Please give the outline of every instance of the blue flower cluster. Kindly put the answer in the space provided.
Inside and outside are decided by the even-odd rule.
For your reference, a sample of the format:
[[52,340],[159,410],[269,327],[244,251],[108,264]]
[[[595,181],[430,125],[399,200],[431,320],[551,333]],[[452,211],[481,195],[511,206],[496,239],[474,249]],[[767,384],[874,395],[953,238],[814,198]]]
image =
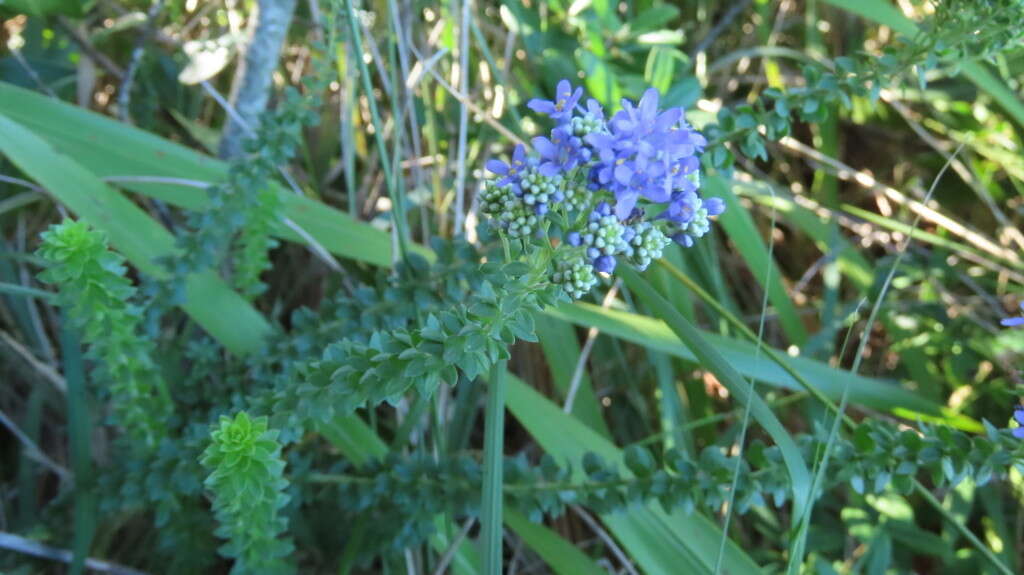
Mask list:
[[[1024,317],[1016,317],[1014,318],[1005,318],[1000,321],[1001,325],[1005,327],[1015,327],[1019,326],[1024,325]],[[1021,310],[1024,311],[1024,301],[1020,305]]]
[[[1024,439],[1024,406],[1019,405],[1015,407],[1013,418],[1018,425],[1011,430],[1015,438]],[[1024,317],[1016,317],[1012,318],[1005,318],[1000,321],[1001,325],[1007,327],[1016,327],[1024,325]],[[1024,311],[1024,302],[1019,304],[1022,311]]]
[[592,99],[582,105],[583,90],[563,80],[558,83],[554,100],[533,99],[527,107],[552,119],[555,125],[548,135],[532,138],[533,156],[521,144],[515,147],[510,161],[489,160],[485,167],[498,177],[487,182],[479,198],[482,212],[487,215],[511,238],[525,238],[540,234],[561,236],[552,280],[563,285],[569,295],[578,299],[597,283],[596,273],[612,273],[620,259],[642,271],[673,241],[688,248],[710,230],[710,218],[723,212],[726,204],[719,198],[704,198],[700,193],[699,156],[707,141],[686,123],[682,108],[659,109],[659,92],[649,88],[638,102],[622,100],[622,108],[608,119],[599,103]]

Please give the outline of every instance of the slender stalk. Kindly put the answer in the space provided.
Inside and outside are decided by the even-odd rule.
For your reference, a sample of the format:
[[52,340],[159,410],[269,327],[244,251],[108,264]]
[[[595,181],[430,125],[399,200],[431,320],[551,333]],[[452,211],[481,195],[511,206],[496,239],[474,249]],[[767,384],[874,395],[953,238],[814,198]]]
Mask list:
[[492,366],[489,378],[489,390],[485,414],[483,489],[481,509],[481,540],[483,547],[484,575],[500,575],[502,566],[502,503],[505,385],[504,376],[507,364],[507,360],[500,360]]
[[72,553],[68,572],[74,575],[84,573],[88,559],[87,555],[96,532],[97,522],[97,498],[93,484],[90,438],[91,429],[81,345],[76,334],[66,327],[61,333],[61,343],[65,374],[68,383],[67,404],[69,441],[72,469],[75,478],[73,524]]
[[390,160],[390,155],[385,144],[383,131],[384,125],[381,119],[373,90],[370,72],[362,55],[363,51],[362,39],[356,13],[352,6],[351,0],[345,0],[344,5],[349,26],[353,52],[352,59],[357,63],[363,89],[369,107],[374,128],[374,139],[377,147],[382,170],[392,198],[394,214],[394,224],[397,233],[399,249],[403,258],[407,256],[408,235],[405,229],[405,201],[403,196],[397,188],[394,174]]
[[[716,558],[714,574],[718,575],[722,573],[722,569],[731,518],[735,507],[735,500],[741,469],[742,456],[750,420],[752,402],[748,402],[744,407],[740,436],[736,443],[739,451],[730,488],[719,548]],[[760,362],[763,345],[763,338],[768,305],[772,274],[770,266],[766,266],[764,279],[762,283],[764,287],[755,352],[755,363]],[[775,246],[774,235],[769,233],[770,242],[768,248],[767,259],[772,262]],[[773,207],[769,230],[775,230],[777,213]],[[749,382],[750,395],[755,395],[756,378],[750,377]]]
[[[787,572],[796,574],[800,569],[804,548],[810,524],[814,493],[818,491],[829,464],[832,447],[838,435],[848,403],[849,381],[844,384],[837,414],[835,418],[811,488],[812,501],[798,521],[798,535],[795,539],[794,549],[798,552],[791,554]],[[864,327],[851,370],[854,375],[858,372],[862,362],[871,331],[877,319],[880,309],[897,270],[913,239],[913,235],[908,235],[899,249],[895,260],[887,274]],[[922,203],[927,205],[940,181],[954,158],[964,148],[962,144],[946,162],[933,181]],[[989,551],[987,546],[982,544],[979,548],[986,557],[993,560],[997,568],[1006,568]],[[923,215],[918,212],[910,229],[916,229]],[[919,491],[926,491],[919,483],[915,483],[915,488]]]
[[947,509],[942,504],[932,493],[919,482],[915,482],[914,487],[915,491],[923,498],[936,510],[941,514],[943,518],[957,529],[990,563],[997,570],[1005,575],[1012,575],[1012,571],[997,557],[993,551]]
[[55,300],[55,294],[45,291],[29,287],[11,283],[4,282],[0,282],[0,293],[10,295],[27,297],[40,299],[47,302],[51,302]]
[[[465,99],[460,101],[455,188],[454,225],[453,236],[464,234],[466,166],[468,123],[468,107]],[[459,52],[459,89],[462,94],[469,94],[469,28],[471,17],[471,0],[462,0],[461,7],[461,14]]]
[[342,57],[338,60],[340,88],[339,103],[339,112],[340,116],[339,125],[348,211],[353,218],[359,219],[357,200],[355,165],[355,134],[353,116],[356,104],[356,89],[353,83],[352,62],[355,56],[351,47],[346,47]]

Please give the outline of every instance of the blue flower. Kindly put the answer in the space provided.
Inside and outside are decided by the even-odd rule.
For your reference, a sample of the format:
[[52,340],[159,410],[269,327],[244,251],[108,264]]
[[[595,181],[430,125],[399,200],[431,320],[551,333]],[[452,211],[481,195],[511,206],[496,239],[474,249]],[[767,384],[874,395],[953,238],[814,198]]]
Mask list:
[[1013,419],[1018,423],[1018,427],[1012,429],[1012,434],[1019,439],[1024,439],[1024,406],[1019,405],[1015,407]]
[[673,241],[685,247],[690,247],[710,230],[710,222],[709,217],[718,215],[724,212],[726,204],[719,198],[711,198],[703,199],[693,192],[675,192],[667,208],[658,218],[668,220],[669,224],[668,233]]
[[579,165],[588,162],[592,153],[590,149],[586,148],[582,139],[574,134],[569,126],[563,126],[554,129],[551,133],[551,137],[535,137],[532,141],[541,158],[540,170],[543,175],[550,176],[570,171]]
[[499,187],[511,184],[518,190],[518,181],[520,172],[527,167],[530,163],[524,146],[520,144],[514,148],[513,155],[510,163],[506,163],[500,160],[494,159],[488,160],[485,166],[488,170],[497,175],[502,176],[496,183]]
[[585,136],[586,143],[594,150],[597,160],[590,173],[591,180],[597,187],[609,190],[616,198],[616,214],[624,220],[641,198],[656,203],[668,203],[676,192],[693,192],[697,190],[699,167],[698,154],[707,142],[684,121],[682,108],[673,108],[663,111],[658,110],[659,95],[655,89],[648,89],[636,105],[628,100],[623,100],[622,109],[614,115],[608,125],[608,131],[591,132]]
[[547,115],[560,124],[570,122],[576,106],[582,95],[582,88],[573,89],[568,80],[563,79],[557,84],[555,101],[547,100],[533,99],[528,102],[528,107],[535,112]]
[[665,219],[678,224],[684,224],[691,221],[702,204],[701,200],[697,194],[693,192],[682,192],[675,195],[665,211],[661,214],[660,218]]
[[611,122],[613,130],[619,135],[628,136],[653,132],[658,120],[658,111],[659,95],[656,89],[650,88],[645,92],[635,107],[627,98],[621,101],[623,109],[614,115]]
[[[522,146],[517,146],[509,163],[491,159],[486,167],[498,176],[480,194],[481,211],[491,217],[509,236],[527,238],[554,222],[562,231],[562,243],[558,245],[551,278],[571,297],[580,298],[597,282],[596,273],[613,273],[619,260],[641,271],[660,256],[671,240],[688,247],[711,230],[711,218],[724,212],[726,205],[721,199],[700,197],[700,155],[708,142],[685,121],[683,108],[659,109],[659,93],[649,88],[637,102],[623,100],[621,109],[607,118],[600,104],[591,98],[581,107],[582,88],[574,88],[567,79],[557,83],[554,100],[533,99],[527,107],[554,120],[555,126],[550,133],[532,139],[534,151],[530,156]],[[648,209],[659,203],[662,207],[652,209],[657,216],[648,215]]]
[[699,186],[699,175],[700,163],[697,156],[688,156],[681,159],[674,163],[669,170],[667,177],[671,179],[671,189],[681,191],[696,191]]
[[[616,182],[622,187],[618,188],[622,193],[637,196],[643,196],[656,203],[665,203],[671,198],[672,191],[670,178],[666,178],[666,167],[663,162],[653,161],[645,154],[638,154],[633,161],[623,161],[615,166],[613,174]],[[623,219],[632,211],[633,205],[618,210]]]
[[[1001,325],[1007,327],[1014,327],[1024,325],[1024,317],[1017,317],[1013,318],[1007,318],[1000,321]],[[1020,307],[1024,311],[1024,302],[1021,302]]]

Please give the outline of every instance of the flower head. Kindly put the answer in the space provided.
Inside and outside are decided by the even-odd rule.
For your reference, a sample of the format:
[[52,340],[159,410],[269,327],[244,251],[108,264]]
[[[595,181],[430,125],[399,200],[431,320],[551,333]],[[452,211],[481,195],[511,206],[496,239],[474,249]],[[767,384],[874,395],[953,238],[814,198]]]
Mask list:
[[546,240],[548,232],[562,236],[560,242],[552,241],[552,279],[572,298],[582,297],[597,281],[598,274],[612,273],[620,263],[642,270],[659,257],[671,241],[690,246],[709,231],[712,217],[723,213],[726,204],[719,198],[702,198],[699,159],[707,141],[685,121],[683,108],[660,109],[659,92],[649,88],[638,101],[623,100],[620,110],[608,116],[596,100],[590,99],[581,107],[582,90],[561,79],[552,100],[533,99],[527,107],[556,121],[552,132],[532,139],[533,155],[527,155],[525,147],[517,146],[509,163],[493,160],[485,166],[497,176],[479,195],[479,205],[505,235]]
[[550,176],[570,171],[579,165],[588,162],[591,156],[591,150],[585,147],[582,139],[574,134],[569,126],[560,126],[553,130],[550,137],[536,137],[532,141],[541,158],[540,170],[543,175]]
[[630,100],[622,100],[623,109],[616,113],[608,124],[608,130],[591,132],[585,136],[585,141],[594,151],[597,159],[590,175],[595,184],[606,188],[613,193],[618,204],[616,211],[623,219],[641,198],[656,203],[667,203],[676,191],[696,191],[698,182],[694,176],[699,170],[698,154],[707,142],[684,121],[682,108],[673,108],[663,111],[658,110],[659,95],[655,89],[649,89],[635,106]]
[[721,214],[725,209],[725,204],[721,199],[715,197],[703,199],[693,192],[676,192],[667,209],[658,218],[669,221],[669,227],[667,231],[671,236],[672,240],[685,247],[691,247],[696,240],[704,236],[710,229],[710,222],[709,217]]
[[576,106],[582,95],[582,88],[577,88],[573,90],[572,86],[568,80],[563,79],[557,83],[555,100],[532,99],[527,103],[528,107],[535,112],[547,115],[561,125],[571,120]]
[[1015,407],[1013,419],[1017,422],[1018,426],[1012,429],[1012,434],[1017,438],[1024,439],[1024,406],[1019,405]]
[[499,186],[504,186],[510,184],[517,185],[520,172],[528,166],[529,160],[524,146],[520,144],[514,147],[511,161],[508,163],[495,159],[488,160],[485,166],[491,172],[501,177],[495,182]]

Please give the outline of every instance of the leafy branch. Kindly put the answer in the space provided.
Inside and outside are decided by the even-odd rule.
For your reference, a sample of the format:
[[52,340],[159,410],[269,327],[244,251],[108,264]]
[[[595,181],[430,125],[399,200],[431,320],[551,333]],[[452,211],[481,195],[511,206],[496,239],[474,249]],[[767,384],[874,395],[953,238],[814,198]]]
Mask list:
[[[668,511],[680,509],[688,513],[701,508],[715,513],[729,498],[738,457],[728,455],[730,446],[714,445],[704,448],[695,459],[679,448],[664,452],[659,461],[647,448],[634,445],[624,449],[622,468],[590,452],[580,461],[581,474],[546,454],[534,465],[523,456],[506,459],[505,501],[535,521],[563,514],[567,505],[579,504],[599,512],[612,512],[645,501],[656,500]],[[988,426],[986,436],[974,436],[944,427],[921,426],[920,430],[903,429],[878,421],[866,421],[858,425],[849,438],[840,438],[832,447],[835,456],[846,464],[827,479],[829,489],[846,484],[859,494],[878,494],[890,489],[907,496],[914,491],[914,479],[923,475],[937,488],[950,488],[969,478],[981,486],[1008,473],[1012,466],[1024,471],[1024,447],[1007,431]],[[408,537],[432,534],[432,516],[449,511],[457,515],[476,515],[482,468],[476,457],[465,453],[439,459],[432,454],[418,453],[404,459],[396,454],[359,466],[349,466],[340,473],[310,473],[295,480],[335,486],[339,493],[330,500],[339,502],[347,514],[374,513],[385,529],[395,529],[394,522],[415,518],[416,524],[403,531]],[[735,502],[737,512],[744,513],[756,506],[784,506],[789,500],[788,475],[779,449],[755,440],[740,460]],[[806,458],[812,458],[828,442],[828,431],[822,428],[797,440]],[[409,539],[395,545],[409,545]]]
[[470,381],[487,372],[495,362],[509,357],[509,346],[518,339],[535,341],[532,313],[555,301],[557,289],[545,280],[545,272],[521,262],[506,264],[488,262],[468,276],[461,301],[456,305],[440,306],[426,313],[421,322],[371,331],[364,335],[352,334],[328,346],[320,360],[310,362],[301,370],[303,382],[280,392],[276,412],[324,420],[349,413],[360,407],[388,401],[394,402],[414,386],[421,395],[429,397],[443,381],[455,385],[460,373]]
[[935,14],[920,25],[919,32],[909,39],[900,39],[884,49],[882,55],[862,54],[857,57],[839,57],[831,62],[802,66],[803,84],[783,91],[775,88],[765,89],[755,103],[720,109],[716,121],[702,128],[708,140],[704,161],[705,165],[727,173],[735,161],[731,144],[747,157],[767,159],[766,142],[778,140],[790,134],[793,114],[806,123],[820,123],[827,118],[829,108],[839,105],[849,110],[855,97],[865,97],[876,102],[882,89],[913,71],[921,90],[925,88],[927,73],[940,67],[953,67],[955,71],[963,61],[991,58],[1004,51],[1024,44],[1024,32],[1019,25],[1022,6],[1015,0],[963,2],[943,0],[934,3]]
[[279,513],[289,500],[284,491],[289,485],[283,474],[285,465],[280,455],[281,447],[275,430],[269,430],[266,417],[252,419],[244,412],[239,412],[234,419],[222,416],[210,435],[211,441],[199,462],[211,472],[204,483],[213,495],[213,509],[219,524],[216,534],[229,541],[219,549],[222,554],[236,560],[231,572],[237,575],[250,574],[289,573],[294,570],[286,560],[294,548],[291,540],[283,536],[287,528],[287,520]]
[[43,243],[38,253],[50,266],[39,276],[42,281],[59,286],[61,303],[90,347],[88,356],[96,362],[92,377],[108,384],[117,423],[124,427],[129,437],[151,450],[166,433],[166,422],[173,409],[166,386],[154,361],[155,349],[153,342],[142,335],[143,316],[140,309],[131,302],[137,290],[126,277],[125,261],[122,256],[109,250],[105,236],[81,221],[65,220],[42,234]]

